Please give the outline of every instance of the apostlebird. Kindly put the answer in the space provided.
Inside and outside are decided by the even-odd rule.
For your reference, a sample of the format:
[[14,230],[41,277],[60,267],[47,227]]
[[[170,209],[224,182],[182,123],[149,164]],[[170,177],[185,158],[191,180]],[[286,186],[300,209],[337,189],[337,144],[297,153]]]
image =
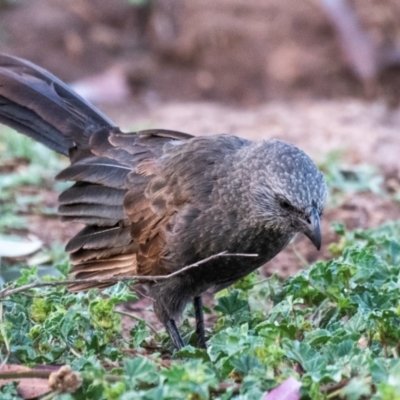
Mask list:
[[[122,133],[114,123],[49,72],[23,59],[2,55],[0,59],[0,121],[52,149],[69,157],[72,164],[58,174],[56,180],[76,182],[60,195],[58,212],[63,221],[76,221],[86,225],[66,246],[72,265],[71,273],[78,279],[136,276],[168,275],[199,261],[223,252],[257,254],[257,257],[217,257],[202,265],[149,284],[149,295],[154,301],[154,310],[178,349],[185,345],[174,322],[181,316],[187,303],[194,301],[198,346],[206,347],[201,296],[208,289],[221,290],[258,268],[278,254],[298,232],[304,233],[319,250],[321,243],[320,220],[327,192],[323,176],[311,159],[297,147],[279,140],[254,142],[226,134],[203,137],[195,137],[185,133],[159,129]],[[97,285],[90,282],[71,286],[73,290],[85,290]]]

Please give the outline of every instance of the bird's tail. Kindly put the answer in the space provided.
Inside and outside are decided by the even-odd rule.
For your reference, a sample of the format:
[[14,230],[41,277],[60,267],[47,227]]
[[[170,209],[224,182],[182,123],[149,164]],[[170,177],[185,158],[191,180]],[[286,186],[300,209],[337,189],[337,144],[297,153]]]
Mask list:
[[0,123],[7,125],[43,144],[53,150],[64,155],[68,155],[69,149],[76,144],[78,147],[85,148],[92,133],[102,128],[116,127],[111,121],[92,105],[74,92],[67,85],[47,71],[26,60],[5,55],[0,55]]

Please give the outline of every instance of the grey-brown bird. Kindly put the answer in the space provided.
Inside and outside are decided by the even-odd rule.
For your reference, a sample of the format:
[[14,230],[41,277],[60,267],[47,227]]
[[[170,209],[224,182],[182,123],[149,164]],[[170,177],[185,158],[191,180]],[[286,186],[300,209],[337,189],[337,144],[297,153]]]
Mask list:
[[[258,268],[279,253],[299,231],[304,233],[319,250],[321,243],[320,220],[327,192],[322,174],[308,156],[296,147],[279,140],[272,140],[255,143],[235,136],[223,135],[196,137],[183,133],[158,129],[127,133],[123,133],[105,116],[50,73],[25,60],[3,55],[0,59],[0,122],[18,130],[59,153],[69,156],[72,164],[55,178],[61,181],[75,181],[74,185],[60,195],[58,212],[63,221],[76,221],[86,225],[66,246],[73,266],[71,272],[78,278],[100,278],[137,275],[168,275],[198,261],[222,252],[258,254],[255,258],[220,257],[167,279],[150,283],[150,295],[154,300],[154,311],[167,330],[177,349],[184,345],[175,322],[181,315],[187,303],[194,301],[198,346],[205,347],[205,340],[201,296],[208,289],[221,290]],[[85,290],[96,284],[77,285],[73,290]]]

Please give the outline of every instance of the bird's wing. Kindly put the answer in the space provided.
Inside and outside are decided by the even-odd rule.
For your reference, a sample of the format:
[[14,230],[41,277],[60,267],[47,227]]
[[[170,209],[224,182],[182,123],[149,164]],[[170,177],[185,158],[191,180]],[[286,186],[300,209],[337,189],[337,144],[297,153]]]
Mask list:
[[[163,153],[155,158],[142,158],[134,173],[129,174],[127,180],[128,192],[125,198],[125,210],[131,222],[131,235],[138,245],[137,262],[138,274],[143,275],[163,275],[168,274],[202,258],[207,251],[200,253],[199,237],[203,233],[196,228],[206,212],[214,207],[212,193],[220,181],[226,179],[225,169],[229,169],[228,158],[240,148],[250,142],[233,136],[225,135],[215,135],[207,137],[194,137],[189,140],[178,140],[166,142],[163,147]],[[144,191],[137,191],[135,187],[139,174],[139,179],[149,179]]]
[[[211,251],[198,246],[202,253],[197,255],[194,243],[198,242],[198,230],[191,228],[193,222],[204,216],[203,212],[213,207],[211,195],[218,179],[227,179],[224,168],[229,168],[229,159],[239,149],[250,144],[247,140],[227,135],[217,135],[210,137],[194,137],[182,133],[163,130],[152,130],[135,133],[123,133],[116,129],[100,131],[92,135],[89,144],[90,154],[85,153],[72,155],[73,164],[57,177],[78,182],[61,195],[59,212],[64,219],[71,219],[89,225],[67,244],[73,265],[72,272],[79,278],[103,278],[111,276],[144,275],[165,275],[183,267],[190,261]],[[86,286],[76,285],[72,289],[79,290],[101,285],[95,283]],[[175,247],[177,243],[183,254],[177,254]]]
[[[97,132],[91,136],[89,144],[90,152],[77,150],[75,154],[71,155],[72,165],[56,176],[59,180],[76,182],[73,186],[61,194],[59,212],[63,220],[72,220],[88,225],[71,240],[66,247],[73,265],[71,272],[79,279],[142,274],[157,274],[162,272],[156,269],[157,262],[153,262],[150,270],[146,266],[138,268],[144,258],[161,258],[162,234],[158,226],[165,222],[168,216],[154,211],[145,193],[147,187],[154,176],[144,171],[147,165],[162,157],[165,145],[170,142],[191,139],[190,135],[172,131],[160,130],[152,130],[135,133],[123,133],[116,129],[112,131],[105,129]],[[81,290],[100,285],[95,284],[72,285],[72,290]]]
[[[142,254],[145,260],[153,259],[161,250],[161,239],[159,226],[168,220],[168,212],[157,212],[145,194],[146,188],[154,177],[149,172],[151,163],[163,156],[164,147],[167,143],[185,141],[192,136],[182,133],[163,130],[146,131],[130,134],[122,134],[110,120],[94,107],[75,93],[64,83],[50,73],[28,61],[0,54],[0,122],[12,127],[62,154],[70,156],[71,166],[60,173],[57,178],[63,181],[76,181],[73,186],[61,194],[59,212],[62,219],[76,221],[87,226],[66,245],[74,266],[72,271],[78,278],[99,277],[114,275],[131,275],[136,273]],[[150,264],[153,268],[143,267],[143,271],[149,273],[157,270],[157,261]]]

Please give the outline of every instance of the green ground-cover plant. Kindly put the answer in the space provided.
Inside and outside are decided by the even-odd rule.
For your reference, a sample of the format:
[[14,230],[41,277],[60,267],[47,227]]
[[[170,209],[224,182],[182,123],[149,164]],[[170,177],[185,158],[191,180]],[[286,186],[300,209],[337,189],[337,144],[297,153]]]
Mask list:
[[[260,280],[257,274],[253,274],[219,294],[215,311],[220,316],[209,336],[209,346],[207,351],[188,346],[174,355],[169,363],[163,363],[162,351],[170,346],[164,333],[157,339],[145,322],[138,322],[126,336],[122,336],[121,317],[113,310],[116,304],[134,298],[127,285],[120,283],[102,294],[94,290],[87,293],[71,294],[63,286],[38,289],[13,295],[3,301],[3,315],[0,340],[3,361],[31,366],[38,364],[68,364],[81,373],[84,380],[83,386],[75,394],[58,396],[63,399],[209,399],[260,399],[263,394],[291,375],[302,382],[302,398],[400,399],[400,361],[398,357],[400,340],[400,223],[391,223],[375,230],[348,232],[339,224],[335,228],[342,236],[343,252],[331,261],[317,263],[282,283],[277,277]],[[36,269],[24,270],[16,285],[22,285],[36,278]],[[187,341],[194,335],[183,322]],[[66,262],[58,267],[65,278],[67,267]],[[13,388],[9,386],[5,390],[12,392]]]
[[[67,185],[63,183],[55,183],[54,178],[58,171],[67,165],[65,157],[59,156],[42,145],[22,135],[16,134],[11,129],[5,128],[0,129],[0,233],[5,232],[9,228],[17,229],[26,227],[26,223],[24,216],[28,210],[43,213],[55,213],[56,210],[49,210],[40,206],[41,197],[40,190],[35,194],[21,192],[21,188],[28,187],[42,189],[50,189],[55,188],[60,190]],[[10,173],[6,167],[4,173],[1,167],[10,162],[14,167]]]
[[384,179],[376,167],[368,164],[363,164],[351,165],[343,163],[343,159],[344,151],[332,151],[326,155],[325,159],[319,164],[319,168],[323,171],[329,189],[328,204],[331,207],[339,204],[344,195],[360,192],[370,192],[382,196],[389,196],[383,187]]

